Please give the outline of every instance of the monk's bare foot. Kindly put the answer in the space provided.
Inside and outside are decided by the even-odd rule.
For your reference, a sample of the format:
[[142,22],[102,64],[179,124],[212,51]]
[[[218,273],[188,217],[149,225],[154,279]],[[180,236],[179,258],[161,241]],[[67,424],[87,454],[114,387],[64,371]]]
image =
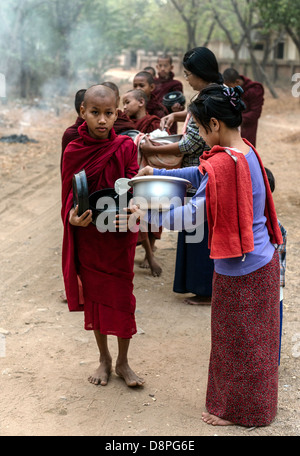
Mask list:
[[203,412],[202,415],[202,419],[205,423],[210,424],[216,426],[224,426],[233,425],[233,423],[227,420],[225,420],[219,417],[206,412]]
[[112,362],[108,360],[107,360],[100,362],[99,366],[96,370],[93,375],[91,375],[88,379],[89,382],[95,385],[99,385],[106,386],[112,369]]
[[159,277],[161,275],[162,271],[162,270],[161,266],[157,263],[155,259],[152,259],[150,265],[151,272],[153,277]]
[[120,365],[116,365],[115,371],[118,376],[124,379],[125,383],[130,387],[141,386],[145,383],[144,379],[140,378],[130,367],[128,364],[118,364]]
[[183,301],[187,304],[192,305],[210,305],[211,303],[211,297],[201,296],[195,295],[195,296],[188,298],[187,298]]
[[152,276],[157,277],[159,277],[160,276],[162,272],[162,268],[161,267],[153,257],[149,262],[147,258],[145,258],[140,264],[140,268],[147,269],[151,269]]
[[65,303],[67,302],[67,299],[65,291],[64,292],[60,294],[60,300]]
[[150,267],[148,260],[146,258],[140,263],[139,267],[143,269],[149,269]]

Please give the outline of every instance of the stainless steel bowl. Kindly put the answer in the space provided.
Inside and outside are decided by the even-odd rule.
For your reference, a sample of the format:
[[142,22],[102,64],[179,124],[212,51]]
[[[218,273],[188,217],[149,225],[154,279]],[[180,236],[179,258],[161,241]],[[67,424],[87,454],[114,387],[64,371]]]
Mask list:
[[146,210],[150,209],[162,211],[166,211],[173,207],[177,207],[183,205],[186,194],[187,187],[192,184],[188,180],[170,176],[141,176],[132,178],[128,183],[133,189],[133,201],[135,204],[139,204],[142,210]]

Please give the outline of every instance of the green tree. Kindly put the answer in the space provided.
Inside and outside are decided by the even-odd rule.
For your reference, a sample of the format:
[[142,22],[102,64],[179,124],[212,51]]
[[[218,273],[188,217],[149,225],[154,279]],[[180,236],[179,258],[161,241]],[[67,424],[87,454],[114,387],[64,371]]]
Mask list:
[[287,32],[292,39],[296,46],[300,56],[300,2],[293,0],[255,0],[258,7],[265,26],[269,30],[283,30]]
[[192,0],[188,1],[182,0],[169,0],[171,5],[173,6],[178,13],[182,21],[186,28],[187,42],[186,51],[200,45],[207,45],[212,35],[215,26],[215,22],[208,8],[208,0]]

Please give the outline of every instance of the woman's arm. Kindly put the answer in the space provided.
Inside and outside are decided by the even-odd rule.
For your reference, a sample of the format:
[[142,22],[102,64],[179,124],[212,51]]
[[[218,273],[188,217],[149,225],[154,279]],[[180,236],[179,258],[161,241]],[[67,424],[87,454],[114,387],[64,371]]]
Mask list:
[[162,117],[161,121],[160,126],[162,130],[165,128],[170,128],[173,124],[175,122],[184,122],[186,118],[187,114],[187,111],[185,110],[183,111],[173,112],[170,114],[164,117]]
[[188,167],[168,170],[164,169],[158,169],[154,168],[153,170],[153,174],[156,175],[160,175],[171,176],[189,180],[194,188],[198,189],[200,186],[201,181],[203,177],[199,170],[197,166],[191,166],[193,167]]
[[161,175],[177,177],[189,180],[194,188],[198,189],[204,176],[200,172],[197,166],[174,169],[169,170],[153,168],[149,165],[139,170],[137,177],[149,175]]
[[171,230],[195,229],[197,226],[201,226],[206,218],[205,191],[208,178],[207,174],[203,176],[200,172],[197,167],[193,167],[170,170],[160,170],[147,166],[139,171],[138,176],[149,175],[167,175],[176,177],[187,178],[192,182],[193,181],[197,190],[195,195],[184,205],[173,208],[169,211],[163,212],[153,211],[143,212],[137,206],[133,206],[132,211],[155,227],[163,226]]
[[144,156],[157,155],[157,154],[161,155],[165,154],[170,155],[177,155],[181,154],[181,152],[178,145],[178,141],[177,143],[161,144],[163,145],[154,146],[151,142],[148,137],[145,136],[144,141],[144,142],[140,144],[140,149],[142,153]]
[[152,211],[150,210],[144,217],[146,221],[155,227],[162,226],[170,230],[180,231],[183,230],[193,230],[198,227],[201,227],[206,219],[206,215],[205,192],[208,176],[205,175],[195,195],[187,201],[185,201],[186,204],[177,207],[165,212]]

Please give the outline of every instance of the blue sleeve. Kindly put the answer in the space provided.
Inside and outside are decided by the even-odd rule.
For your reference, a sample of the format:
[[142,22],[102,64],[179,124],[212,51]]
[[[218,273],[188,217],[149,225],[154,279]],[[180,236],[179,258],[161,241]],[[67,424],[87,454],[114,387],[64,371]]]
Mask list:
[[171,176],[185,179],[189,180],[194,188],[198,189],[200,186],[201,180],[203,179],[203,175],[200,172],[197,166],[191,166],[193,167],[188,167],[169,170],[163,169],[157,169],[155,168],[153,172],[154,175],[160,175]]
[[[145,220],[152,225],[156,227],[162,226],[170,230],[180,231],[185,230],[195,230],[196,227],[203,226],[206,216],[205,191],[208,178],[207,174],[202,177],[200,184],[194,196],[191,198],[186,199],[185,204],[181,206],[171,208],[169,211],[164,212],[152,211],[148,211],[145,217]],[[178,173],[178,171],[183,171],[190,168],[183,168],[181,169],[167,171],[167,174],[159,173],[162,175],[172,175],[175,177],[183,177],[187,179],[189,174],[183,173]]]

